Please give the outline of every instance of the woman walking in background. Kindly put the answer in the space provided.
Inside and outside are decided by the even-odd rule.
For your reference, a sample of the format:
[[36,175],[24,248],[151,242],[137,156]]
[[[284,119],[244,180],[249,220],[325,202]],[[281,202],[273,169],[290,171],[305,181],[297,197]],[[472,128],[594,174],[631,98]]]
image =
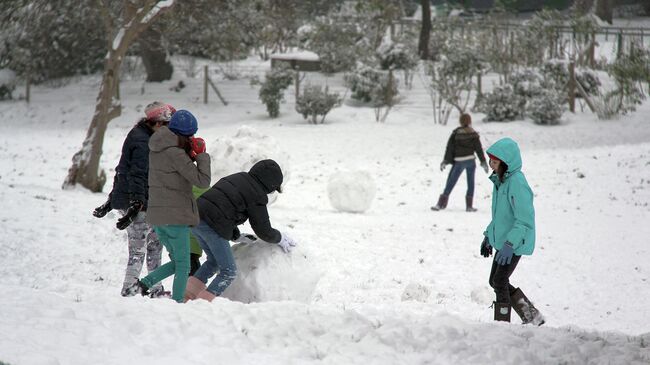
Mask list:
[[150,152],[149,159],[149,203],[147,221],[153,226],[160,240],[170,255],[172,260],[138,281],[141,294],[146,295],[155,284],[174,274],[172,298],[178,302],[183,302],[190,265],[190,255],[189,240],[190,226],[196,226],[199,222],[198,210],[191,187],[206,188],[210,186],[210,157],[205,151],[205,144],[202,139],[193,137],[198,128],[196,118],[187,110],[180,110],[173,114],[168,127],[163,126],[153,134],[149,143]]
[[510,309],[512,305],[524,324],[531,323],[537,325],[544,325],[544,318],[523,293],[520,289],[510,284],[509,279],[516,267],[522,255],[532,255],[535,245],[535,215],[533,203],[533,193],[522,171],[522,161],[520,151],[516,142],[509,138],[503,138],[498,141],[487,150],[490,161],[490,166],[494,172],[489,178],[494,184],[492,200],[492,219],[484,233],[484,237],[481,247],[481,255],[488,258],[492,253],[493,248],[497,250],[493,261],[489,279],[490,286],[494,289],[496,296],[494,304],[494,321],[510,321]]
[[476,166],[474,154],[476,154],[481,162],[481,166],[488,174],[488,168],[483,151],[479,135],[471,126],[472,121],[470,114],[462,114],[459,119],[460,126],[453,131],[448,141],[444,158],[440,165],[440,170],[443,171],[447,164],[452,164],[443,193],[439,197],[438,203],[434,206],[430,208],[435,211],[441,210],[446,208],[450,194],[463,171],[466,171],[467,176],[466,211],[471,212],[477,211],[473,206],[474,185],[474,181]]

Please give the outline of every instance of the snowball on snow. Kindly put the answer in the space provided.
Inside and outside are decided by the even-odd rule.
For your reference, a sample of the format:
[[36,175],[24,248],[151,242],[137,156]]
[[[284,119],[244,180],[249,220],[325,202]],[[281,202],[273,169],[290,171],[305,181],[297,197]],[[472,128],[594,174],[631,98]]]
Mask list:
[[333,174],[330,178],[327,189],[330,202],[334,208],[340,211],[357,213],[364,212],[370,208],[373,199],[376,193],[376,185],[371,175],[365,171],[342,171]]
[[245,303],[256,302],[291,300],[308,303],[321,275],[317,270],[314,262],[305,254],[302,247],[296,246],[290,254],[285,254],[278,245],[262,241],[249,244],[240,243],[232,246],[234,257],[237,264],[237,277],[221,295],[231,300]]

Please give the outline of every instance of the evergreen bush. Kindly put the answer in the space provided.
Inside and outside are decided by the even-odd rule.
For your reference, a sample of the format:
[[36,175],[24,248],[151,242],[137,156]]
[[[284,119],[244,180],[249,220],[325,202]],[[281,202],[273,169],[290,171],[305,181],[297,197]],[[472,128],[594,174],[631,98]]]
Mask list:
[[304,120],[310,118],[310,122],[314,124],[318,124],[318,116],[322,116],[319,123],[323,123],[327,114],[335,107],[340,106],[342,99],[338,93],[329,93],[327,87],[324,89],[319,85],[307,85],[296,101],[296,111],[303,116]]
[[544,89],[534,96],[528,101],[526,109],[527,113],[536,124],[551,125],[559,124],[560,119],[565,109],[565,97],[563,93],[553,89]]
[[259,99],[265,104],[270,117],[276,119],[279,115],[279,107],[284,98],[284,92],[292,83],[294,75],[291,69],[284,67],[274,68],[266,73],[265,80],[261,85],[259,92]]

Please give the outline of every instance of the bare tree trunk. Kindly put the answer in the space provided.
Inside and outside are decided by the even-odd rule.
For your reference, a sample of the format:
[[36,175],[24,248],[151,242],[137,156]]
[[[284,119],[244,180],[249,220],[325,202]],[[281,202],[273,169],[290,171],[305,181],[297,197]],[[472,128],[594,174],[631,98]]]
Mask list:
[[432,29],[431,14],[430,4],[430,0],[421,0],[422,14],[422,23],[419,40],[418,48],[418,52],[420,56],[420,59],[429,59],[429,46],[430,34]]
[[165,50],[162,46],[162,34],[157,30],[149,28],[143,32],[138,43],[140,47],[140,53],[147,75],[146,82],[160,82],[172,79],[173,67],[167,58],[167,54]]
[[[85,139],[80,150],[73,156],[72,163],[62,187],[64,189],[73,187],[78,183],[95,193],[101,191],[106,181],[106,175],[104,171],[99,171],[99,162],[101,155],[104,136],[109,122],[121,114],[121,106],[119,100],[114,98],[117,85],[117,77],[123,58],[129,47],[137,38],[140,33],[144,30],[164,11],[168,9],[173,5],[173,1],[164,1],[146,0],[140,9],[135,8],[130,1],[125,0],[125,18],[124,23],[109,27],[113,19],[105,19],[106,30],[115,37],[108,40],[108,48],[102,82],[96,101],[96,108]],[[107,8],[103,7],[104,15],[108,14]]]

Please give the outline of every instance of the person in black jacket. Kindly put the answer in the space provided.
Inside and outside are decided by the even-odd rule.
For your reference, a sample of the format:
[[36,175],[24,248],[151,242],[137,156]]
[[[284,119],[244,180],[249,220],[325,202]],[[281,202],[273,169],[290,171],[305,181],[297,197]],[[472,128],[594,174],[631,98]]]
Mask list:
[[477,210],[473,207],[474,181],[476,166],[474,153],[478,156],[482,167],[487,174],[488,172],[488,166],[483,151],[479,135],[471,126],[471,116],[468,114],[462,114],[459,119],[460,126],[453,131],[448,141],[444,158],[440,165],[440,170],[443,171],[448,164],[452,164],[443,193],[439,197],[438,203],[434,206],[430,208],[435,211],[441,210],[446,208],[449,196],[451,192],[463,171],[467,171],[466,212],[473,212]]
[[[267,209],[268,195],[274,191],[281,192],[281,185],[283,181],[283,175],[279,166],[275,161],[268,159],[257,162],[248,172],[240,172],[224,177],[197,199],[200,218],[200,223],[192,231],[208,258],[188,281],[185,294],[185,301],[198,298],[211,301],[222,293],[236,277],[236,266],[229,241],[242,242],[254,242],[258,238],[263,241],[278,244],[287,254],[297,243],[286,234],[278,231],[271,226]],[[250,219],[250,224],[256,235],[241,234],[237,226],[243,223]],[[218,272],[214,280],[206,287],[207,280]]]
[[[147,268],[150,273],[161,265],[162,246],[152,227],[145,221],[148,197],[149,138],[160,127],[168,124],[175,109],[170,105],[159,102],[153,102],[145,108],[146,117],[139,120],[137,124],[131,129],[123,143],[121,156],[115,172],[113,187],[106,203],[94,210],[93,215],[99,218],[104,217],[111,209],[118,209],[124,215],[115,223],[118,229],[127,231],[129,256],[121,293],[122,296],[132,296],[139,292],[136,284],[146,257]],[[162,285],[158,284],[150,292],[151,296],[165,295]]]

